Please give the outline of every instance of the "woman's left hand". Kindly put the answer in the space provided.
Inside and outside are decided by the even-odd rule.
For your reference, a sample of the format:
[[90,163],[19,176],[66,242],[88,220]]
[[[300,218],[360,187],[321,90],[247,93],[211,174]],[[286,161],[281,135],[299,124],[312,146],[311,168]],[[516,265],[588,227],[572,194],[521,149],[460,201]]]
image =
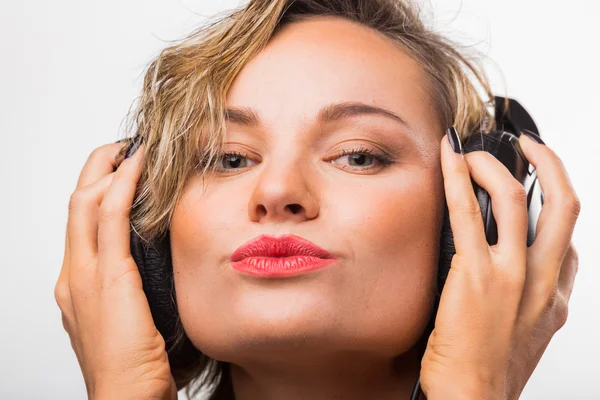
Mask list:
[[[544,204],[538,221],[535,241],[530,247],[526,246],[528,217],[524,188],[499,161],[487,152],[479,151],[469,153],[464,156],[454,153],[446,136],[441,142],[441,155],[446,197],[456,250],[442,294],[434,328],[421,364],[421,385],[428,399],[517,399],[553,336],[566,322],[568,304],[578,266],[577,254],[570,241],[580,210],[580,203],[561,160],[550,148],[521,135],[520,144],[527,159],[535,166],[544,197]],[[486,241],[480,208],[471,185],[471,178],[491,195],[494,216],[498,226],[498,244],[491,246]]]

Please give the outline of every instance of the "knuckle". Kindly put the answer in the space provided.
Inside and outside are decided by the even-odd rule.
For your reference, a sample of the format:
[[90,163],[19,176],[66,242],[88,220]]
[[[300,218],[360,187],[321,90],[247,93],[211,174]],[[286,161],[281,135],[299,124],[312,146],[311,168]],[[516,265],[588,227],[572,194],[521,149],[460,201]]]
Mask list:
[[103,145],[94,149],[90,154],[88,158],[88,161],[106,157],[107,152],[110,148],[110,145]]
[[554,303],[554,308],[553,306],[554,311],[555,329],[558,330],[562,328],[566,323],[568,319],[569,312],[567,302],[555,300]]
[[84,204],[88,201],[88,197],[84,191],[82,190],[75,190],[71,195],[69,201],[69,208],[68,206],[69,211],[72,211],[78,209]]
[[67,333],[70,333],[71,329],[70,330],[70,325],[69,320],[65,313],[62,313],[62,317],[61,317],[63,328]]
[[570,210],[568,211],[576,217],[580,216],[579,215],[581,210],[581,203],[579,198],[574,192],[573,194],[569,196],[565,196],[564,200],[565,202],[565,209]]
[[524,187],[521,184],[517,183],[508,191],[508,194],[511,200],[515,203],[521,206],[526,206],[527,202],[527,194]]
[[101,146],[94,149],[93,150],[88,157],[88,159],[92,159],[98,157],[99,153],[100,154],[102,147],[103,146]]
[[456,207],[460,213],[469,216],[469,217],[480,216],[481,212],[479,204],[478,204],[473,201],[470,201],[466,202],[462,202],[457,204]]
[[60,309],[64,312],[66,308],[67,308],[71,301],[71,297],[69,285],[61,281],[56,284],[54,290],[54,297],[56,302]]
[[89,154],[86,163],[87,164],[94,162],[98,159],[102,157],[103,150],[103,146],[101,146],[96,148]]
[[571,250],[571,264],[573,269],[576,274],[579,268],[579,256],[577,251],[572,247]]
[[570,245],[572,259],[573,259],[575,263],[578,263],[579,259],[579,253],[572,243]]
[[124,209],[117,205],[106,202],[103,202],[98,210],[98,218],[99,222],[108,222],[113,221],[122,217],[128,215],[128,211]]

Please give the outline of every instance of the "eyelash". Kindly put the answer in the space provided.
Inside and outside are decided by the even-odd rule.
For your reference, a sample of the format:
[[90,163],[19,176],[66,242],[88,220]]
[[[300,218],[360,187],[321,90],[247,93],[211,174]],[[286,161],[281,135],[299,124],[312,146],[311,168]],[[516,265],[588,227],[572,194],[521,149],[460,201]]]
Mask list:
[[[384,153],[372,150],[361,145],[359,148],[353,149],[348,151],[344,149],[341,153],[330,159],[331,162],[341,157],[354,155],[357,154],[366,154],[372,157],[380,164],[380,168],[382,169],[397,163]],[[249,154],[245,154],[234,151],[223,153],[219,161],[219,165],[220,167],[222,160],[231,157],[247,158]],[[341,169],[345,170],[349,169],[355,171],[361,171],[379,168],[376,166],[357,167],[344,165]],[[219,168],[220,172],[235,170],[237,168],[229,169]],[[243,168],[238,168],[238,170],[243,170]]]

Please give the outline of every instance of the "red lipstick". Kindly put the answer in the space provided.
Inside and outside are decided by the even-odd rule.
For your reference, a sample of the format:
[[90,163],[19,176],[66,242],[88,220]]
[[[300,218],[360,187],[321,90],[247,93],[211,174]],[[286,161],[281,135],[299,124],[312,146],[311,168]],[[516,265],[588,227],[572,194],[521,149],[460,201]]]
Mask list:
[[261,235],[238,248],[231,256],[230,260],[233,268],[242,272],[261,277],[279,277],[290,276],[324,267],[335,262],[337,258],[313,243],[296,235],[286,235],[279,237]]

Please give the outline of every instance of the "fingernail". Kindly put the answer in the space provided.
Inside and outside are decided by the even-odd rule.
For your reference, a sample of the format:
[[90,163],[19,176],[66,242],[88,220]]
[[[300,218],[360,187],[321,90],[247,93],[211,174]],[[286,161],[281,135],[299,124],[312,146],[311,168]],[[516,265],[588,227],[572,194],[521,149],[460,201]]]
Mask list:
[[522,132],[524,134],[529,138],[538,143],[541,144],[545,145],[544,141],[537,135],[533,132],[529,130],[525,129],[523,129]]
[[447,133],[448,139],[452,148],[454,152],[458,154],[462,154],[462,147],[459,136],[455,128],[452,127],[448,128]]

